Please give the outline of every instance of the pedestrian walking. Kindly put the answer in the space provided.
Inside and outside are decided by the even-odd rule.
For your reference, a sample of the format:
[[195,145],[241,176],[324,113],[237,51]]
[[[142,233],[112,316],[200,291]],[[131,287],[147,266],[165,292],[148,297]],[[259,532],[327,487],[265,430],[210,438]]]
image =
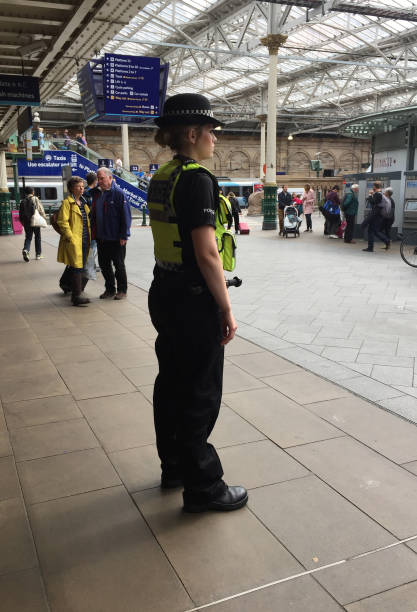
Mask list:
[[30,248],[33,235],[35,239],[35,248],[36,260],[42,259],[41,231],[41,227],[32,225],[32,219],[36,211],[45,221],[46,226],[46,215],[42,204],[39,199],[35,196],[33,187],[25,187],[25,198],[21,200],[19,210],[19,219],[25,231],[25,237],[24,246],[22,251],[22,255],[25,262],[30,262]]
[[131,217],[130,207],[125,200],[124,193],[114,182],[111,170],[105,167],[100,167],[97,172],[98,185],[101,191],[100,195],[95,199],[92,214],[93,236],[97,243],[99,265],[105,281],[105,291],[100,295],[101,299],[113,298],[118,301],[127,298],[127,277],[125,265],[126,247],[127,241],[130,235]]
[[382,193],[382,184],[378,181],[373,184],[373,194],[370,200],[371,208],[371,212],[362,224],[362,228],[368,227],[368,247],[362,250],[366,252],[374,252],[374,244],[375,238],[379,238],[385,245],[385,250],[390,249],[390,239],[387,238],[386,234],[381,231],[381,228],[383,220],[384,197]]
[[341,222],[340,215],[340,201],[339,194],[340,188],[338,185],[334,185],[331,190],[327,194],[325,203],[321,210],[325,217],[324,234],[333,239],[338,239],[337,232]]
[[393,191],[391,188],[387,188],[384,192],[385,196],[390,199],[391,205],[391,210],[390,214],[387,218],[383,218],[381,226],[381,231],[385,234],[387,238],[391,241],[391,228],[394,222],[395,218],[395,203],[392,197]]
[[344,242],[350,244],[354,244],[357,242],[353,240],[353,234],[354,230],[355,220],[358,210],[358,195],[359,187],[357,184],[353,184],[349,190],[348,189],[343,199],[341,207],[345,217],[346,225],[344,236]]
[[[235,227],[235,233],[238,234],[240,230],[240,223],[239,214],[241,213],[241,209],[237,198],[233,192],[228,192],[227,197],[230,203]],[[229,222],[228,229],[230,229],[233,223]]]
[[177,94],[166,101],[162,116],[154,120],[159,128],[155,141],[162,146],[169,146],[175,154],[172,160],[158,169],[152,178],[148,193],[148,205],[154,242],[155,261],[154,277],[149,294],[149,308],[152,322],[158,333],[155,346],[160,370],[155,381],[153,401],[157,447],[162,469],[161,488],[183,487],[184,510],[190,512],[235,510],[245,505],[249,496],[243,487],[229,486],[224,482],[221,461],[213,445],[207,442],[217,419],[221,403],[224,356],[224,345],[233,339],[237,328],[227,290],[215,233],[220,190],[215,176],[200,164],[203,160],[212,158],[216,141],[215,128],[221,124],[213,115],[208,99],[201,94]]
[[283,185],[282,189],[278,195],[278,209],[279,231],[279,235],[282,235],[284,227],[284,211],[285,207],[292,204],[292,195],[288,191],[287,185]]
[[71,279],[72,302],[73,306],[83,306],[88,304],[91,300],[81,296],[84,287],[83,282],[83,272],[87,259],[90,247],[91,232],[89,214],[90,210],[83,197],[84,187],[84,180],[78,176],[74,176],[66,183],[69,194],[63,201],[56,220],[61,236],[58,248],[57,261],[70,267]]
[[307,226],[304,232],[312,232],[312,213],[314,212],[314,208],[316,199],[315,193],[310,184],[306,184],[304,187],[304,192],[302,198],[302,204]]

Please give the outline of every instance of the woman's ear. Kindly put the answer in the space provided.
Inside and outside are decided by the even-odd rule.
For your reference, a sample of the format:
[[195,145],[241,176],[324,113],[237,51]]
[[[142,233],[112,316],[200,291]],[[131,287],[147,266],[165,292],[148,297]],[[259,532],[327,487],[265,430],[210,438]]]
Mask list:
[[187,130],[187,136],[186,138],[189,143],[194,145],[196,142],[198,138],[198,130],[194,127],[189,127]]

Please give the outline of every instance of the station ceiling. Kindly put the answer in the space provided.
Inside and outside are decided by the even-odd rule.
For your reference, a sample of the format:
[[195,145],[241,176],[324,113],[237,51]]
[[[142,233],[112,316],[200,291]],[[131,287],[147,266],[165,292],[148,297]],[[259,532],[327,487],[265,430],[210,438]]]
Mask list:
[[[230,126],[259,125],[256,116],[265,112],[269,59],[267,50],[259,40],[268,33],[268,20],[277,31],[289,35],[286,44],[280,49],[278,60],[277,112],[280,129],[289,132],[324,131],[370,113],[378,113],[417,104],[417,8],[415,0],[292,0],[269,3],[250,0],[149,0],[72,0],[68,2],[28,0],[13,0],[12,4],[0,1],[0,20],[2,35],[0,46],[2,72],[21,74],[21,48],[41,40],[48,47],[24,58],[25,73],[41,77],[41,99],[57,107],[79,107],[79,93],[75,77],[77,70],[90,59],[106,52],[156,56],[170,63],[168,95],[189,91],[201,92],[209,97],[216,111]],[[10,128],[10,119],[17,109],[7,109],[0,119],[0,135]]]

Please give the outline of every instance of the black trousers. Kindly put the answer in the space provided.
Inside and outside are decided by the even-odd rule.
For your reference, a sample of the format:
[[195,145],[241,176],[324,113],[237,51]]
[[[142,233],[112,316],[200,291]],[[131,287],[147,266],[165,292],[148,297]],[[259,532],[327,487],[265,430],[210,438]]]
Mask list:
[[[105,281],[105,290],[111,293],[116,293],[116,280],[117,282],[117,292],[127,293],[127,278],[125,264],[126,246],[122,246],[119,241],[101,241],[97,240],[98,256],[99,265]],[[113,264],[115,270],[113,272]]]
[[348,243],[352,242],[354,229],[355,215],[349,215],[345,214],[345,219],[347,224],[345,229],[344,236],[344,242]]
[[394,220],[393,218],[389,218],[387,219],[383,219],[381,226],[381,232],[383,232],[390,241],[391,239],[391,228],[393,224]]
[[36,255],[41,255],[42,250],[41,245],[41,227],[31,227],[30,222],[24,224],[25,237],[24,246],[24,250],[30,251],[30,248],[33,234],[35,238],[35,249]]
[[375,238],[378,238],[387,245],[389,241],[385,233],[382,232],[381,228],[382,220],[379,218],[373,218],[370,222],[368,226],[368,249],[373,251]]
[[[240,224],[239,213],[238,211],[232,210],[232,213],[235,226],[235,231],[238,232],[240,228]],[[230,221],[228,224],[229,231],[232,225],[232,222]]]
[[152,322],[158,333],[155,345],[159,366],[159,372],[155,381],[153,401],[157,447],[163,472],[169,477],[182,477],[184,484],[184,501],[200,503],[219,497],[227,487],[222,479],[223,469],[215,448],[207,441],[218,417],[222,393],[224,350],[220,343],[222,337],[219,310],[209,291],[194,296],[186,287],[179,289],[171,287],[169,281],[154,279],[149,292],[149,309]]
[[310,213],[305,213],[306,222],[307,226],[307,229],[312,229],[312,220],[311,218],[312,214]]

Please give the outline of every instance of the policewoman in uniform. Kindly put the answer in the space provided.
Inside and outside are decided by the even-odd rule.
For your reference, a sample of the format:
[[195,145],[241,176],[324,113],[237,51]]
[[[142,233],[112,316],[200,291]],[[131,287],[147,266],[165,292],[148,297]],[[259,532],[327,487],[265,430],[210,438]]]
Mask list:
[[162,146],[169,146],[175,154],[172,160],[158,169],[151,180],[148,192],[148,205],[154,242],[155,264],[154,277],[149,294],[149,308],[152,321],[158,333],[155,345],[160,370],[155,382],[153,402],[157,446],[162,468],[161,488],[183,487],[184,510],[190,512],[210,510],[228,511],[240,508],[247,503],[247,490],[239,486],[228,486],[223,480],[223,469],[215,448],[207,442],[218,416],[221,401],[225,344],[233,339],[237,326],[232,312],[215,235],[215,216],[219,201],[219,188],[216,178],[200,163],[212,157],[216,140],[214,129],[223,124],[214,118],[208,99],[198,94],[178,94],[166,100],[162,116],[154,120],[159,128],[154,140]]

